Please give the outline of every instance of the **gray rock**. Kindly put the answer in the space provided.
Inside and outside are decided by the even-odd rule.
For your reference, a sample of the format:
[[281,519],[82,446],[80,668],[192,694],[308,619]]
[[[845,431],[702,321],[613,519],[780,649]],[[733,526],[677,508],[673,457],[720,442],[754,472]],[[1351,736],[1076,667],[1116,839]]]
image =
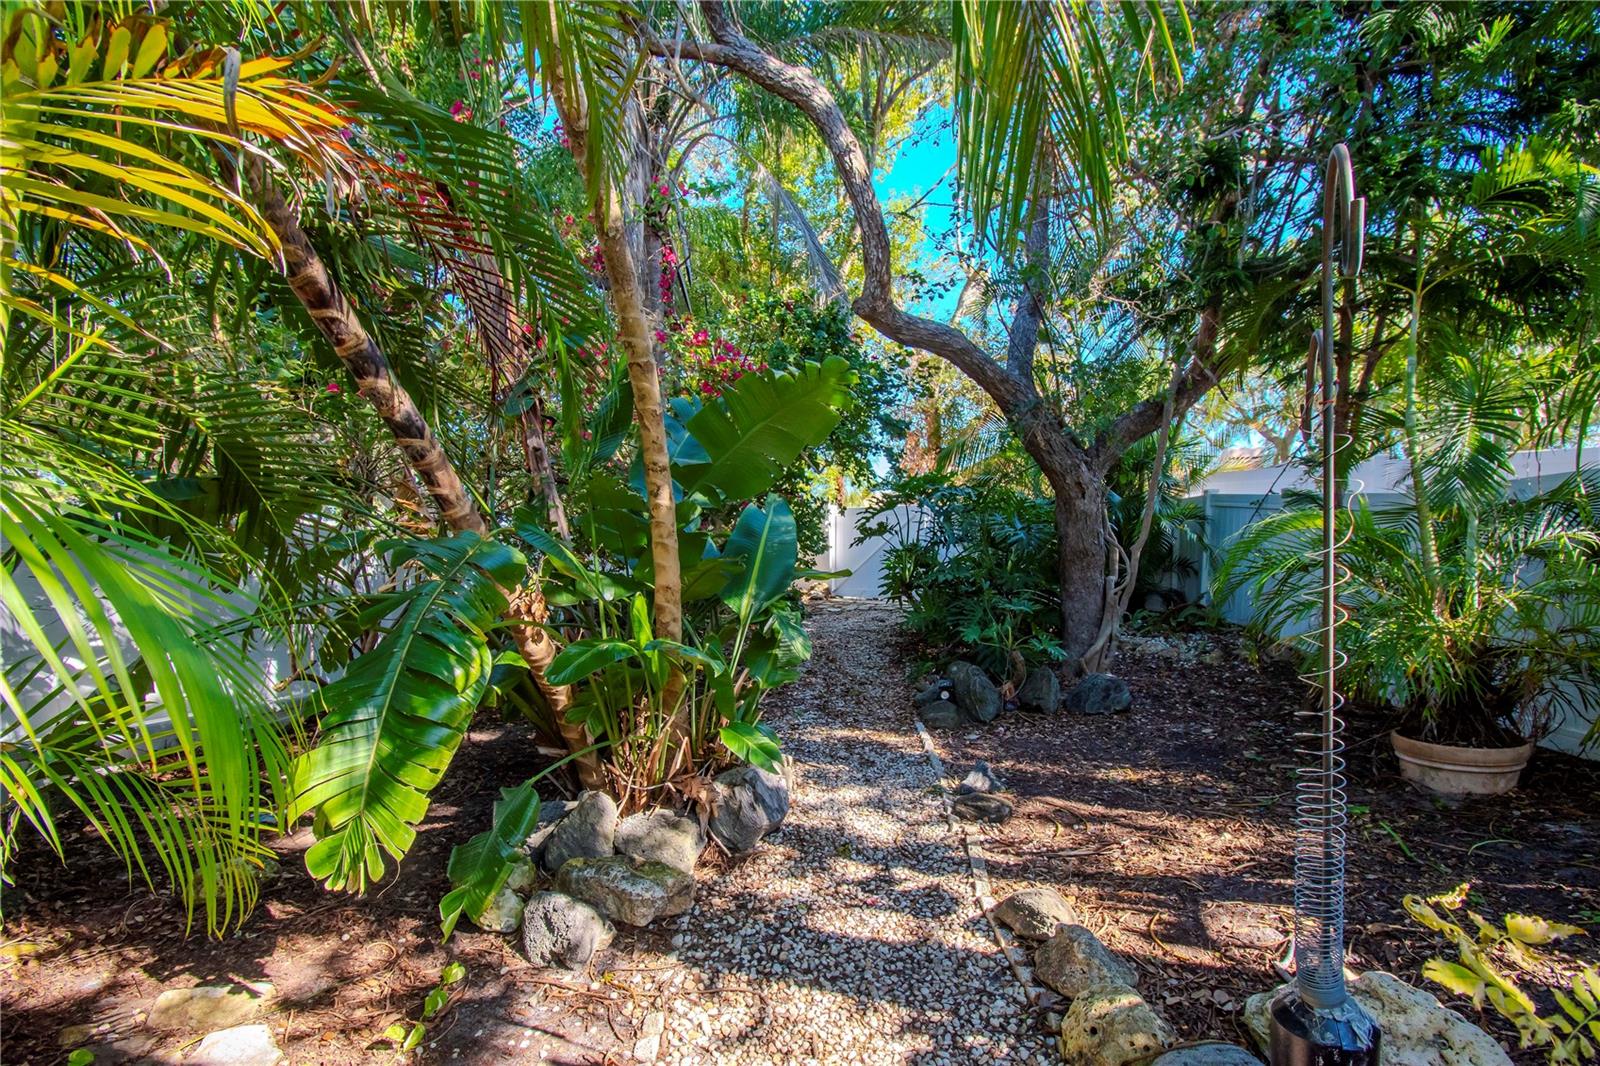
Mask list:
[[1026,940],[1049,940],[1060,926],[1073,924],[1074,916],[1068,903],[1056,890],[1047,888],[1024,889],[1012,894],[996,906],[994,913],[996,920]]
[[1113,674],[1088,674],[1067,692],[1064,702],[1065,709],[1081,714],[1098,715],[1127,711],[1131,706],[1132,696],[1125,682]]
[[614,927],[595,908],[584,902],[560,893],[539,891],[529,899],[523,914],[523,944],[526,957],[536,966],[577,970],[585,968],[595,953],[610,945],[615,935]]
[[951,697],[958,708],[969,720],[981,723],[991,722],[999,713],[1003,702],[998,689],[981,669],[972,663],[959,660],[951,664],[947,672],[951,683]]
[[1005,791],[1005,786],[993,772],[986,761],[980,760],[975,762],[973,770],[968,773],[957,788],[958,794],[963,795],[978,793],[991,793]]
[[1260,1060],[1248,1051],[1235,1045],[1219,1042],[1208,1042],[1181,1047],[1165,1052],[1152,1061],[1151,1066],[1261,1066]]
[[251,987],[238,984],[224,985],[203,985],[186,988],[167,989],[158,995],[147,1016],[147,1026],[160,1030],[210,1030],[238,1025],[252,1018],[268,1004],[273,995],[273,986],[264,983]]
[[563,866],[557,878],[558,887],[564,892],[591,905],[615,922],[643,927],[658,917],[681,914],[693,906],[695,891],[694,877],[660,862],[634,863],[622,855],[602,858],[572,860]]
[[486,932],[509,933],[514,932],[520,924],[525,903],[524,898],[508,887],[503,886],[497,894],[489,903],[482,914],[472,919],[475,925]]
[[959,795],[952,800],[952,812],[964,821],[999,823],[1004,821],[1011,815],[1013,808],[1009,801],[997,795],[989,793],[972,793],[963,795]]
[[1021,688],[1017,690],[1016,699],[1020,710],[1044,713],[1054,713],[1059,710],[1061,699],[1061,687],[1059,679],[1053,670],[1046,668],[1036,668],[1028,674]]
[[948,700],[948,694],[950,687],[950,683],[943,679],[938,679],[918,692],[914,698],[914,705],[920,708]]
[[1060,1050],[1064,1061],[1082,1066],[1117,1066],[1135,1060],[1148,1058],[1177,1042],[1176,1033],[1132,988],[1124,984],[1106,983],[1087,987],[1078,994],[1061,1023]]
[[953,730],[961,727],[965,721],[961,712],[954,703],[947,700],[941,700],[924,707],[920,713],[920,718],[927,727],[932,729]]
[[789,809],[790,778],[786,775],[769,773],[751,764],[719,774],[714,780],[715,801],[708,827],[712,835],[729,852],[740,853],[753,850],[763,837],[779,828]]
[[573,807],[572,801],[559,800],[541,801],[537,827],[524,843],[524,849],[535,864],[540,864],[544,849],[559,822]]
[[1051,937],[1039,948],[1035,958],[1035,973],[1040,981],[1069,999],[1080,996],[1086,989],[1100,985],[1122,985],[1132,987],[1137,986],[1137,975],[1131,966],[1108,950],[1091,931],[1080,925],[1066,924],[1059,927]]
[[[1511,1060],[1503,1048],[1489,1035],[1461,1015],[1444,1007],[1432,994],[1416,988],[1383,971],[1367,971],[1348,984],[1352,995],[1376,1020],[1383,1031],[1378,1066],[1509,1066]],[[1270,1029],[1269,1011],[1272,1000],[1288,985],[1249,997],[1244,1008],[1244,1021],[1264,1053],[1267,1049]]]
[[275,1066],[286,1059],[276,1043],[267,1024],[252,1024],[228,1028],[208,1034],[194,1051],[184,1057],[183,1062],[195,1066]]
[[581,793],[572,808],[559,820],[544,846],[541,861],[542,869],[552,874],[558,872],[564,864],[576,858],[598,858],[614,855],[614,839],[618,818],[618,810],[612,797],[600,792],[586,791]]
[[658,861],[691,874],[705,845],[705,839],[699,821],[664,809],[629,815],[619,823],[615,836],[616,852],[637,862]]

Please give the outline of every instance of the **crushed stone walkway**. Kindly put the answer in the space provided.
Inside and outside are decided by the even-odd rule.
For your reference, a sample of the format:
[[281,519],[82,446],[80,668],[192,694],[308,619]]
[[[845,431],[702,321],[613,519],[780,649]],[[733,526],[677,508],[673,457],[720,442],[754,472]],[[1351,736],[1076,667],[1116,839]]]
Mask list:
[[799,681],[781,692],[768,713],[800,775],[792,810],[783,829],[753,855],[702,878],[699,903],[680,922],[678,949],[640,959],[628,978],[646,1037],[635,1057],[671,1064],[1046,1063],[1056,1061],[1052,1043],[1030,1008],[976,901],[972,872],[959,833],[950,831],[936,778],[918,739],[904,666],[895,656],[900,615],[892,606],[868,601],[836,601],[815,607],[807,620],[815,652]]

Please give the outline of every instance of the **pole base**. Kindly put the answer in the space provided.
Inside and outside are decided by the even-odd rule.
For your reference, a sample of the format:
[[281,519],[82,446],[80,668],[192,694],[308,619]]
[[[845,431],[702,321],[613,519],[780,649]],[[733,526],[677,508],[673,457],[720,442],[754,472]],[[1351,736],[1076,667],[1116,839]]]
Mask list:
[[1302,999],[1297,988],[1292,985],[1271,1004],[1270,1066],[1378,1066],[1381,1031],[1375,1020],[1350,996],[1338,1007],[1322,1009],[1312,1007]]

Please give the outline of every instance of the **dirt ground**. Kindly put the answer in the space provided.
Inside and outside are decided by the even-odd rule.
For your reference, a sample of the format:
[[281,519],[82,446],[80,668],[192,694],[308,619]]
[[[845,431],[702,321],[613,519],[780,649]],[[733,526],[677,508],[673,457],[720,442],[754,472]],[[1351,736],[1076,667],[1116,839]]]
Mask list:
[[[450,847],[484,828],[496,786],[521,782],[544,763],[523,729],[484,718],[465,744],[402,871],[363,900],[324,893],[302,871],[305,831],[275,842],[284,865],[242,931],[221,941],[183,935],[181,913],[171,900],[130,885],[121,867],[86,840],[65,866],[39,847],[17,857],[0,946],[0,1058],[8,1065],[61,1063],[79,1042],[95,1044],[102,1062],[172,1060],[186,1041],[149,1032],[142,1017],[161,989],[195,984],[272,982],[277,1004],[265,1021],[291,1062],[335,1064],[395,1060],[377,1036],[393,1022],[415,1017],[446,962],[461,961],[470,975],[448,1009],[431,1024],[421,1061],[459,1062],[463,1047],[497,1048],[485,1061],[624,1062],[639,1033],[629,989],[630,960],[672,958],[669,929],[621,935],[591,979],[556,978],[528,968],[507,938],[464,927],[441,946],[436,911]],[[992,726],[938,736],[941,756],[957,777],[978,758],[987,759],[1018,796],[1017,814],[985,841],[996,897],[1028,884],[1061,889],[1091,928],[1143,970],[1145,991],[1185,1039],[1211,1037],[1248,1043],[1238,1016],[1244,998],[1277,982],[1271,963],[1286,947],[1291,871],[1293,714],[1305,688],[1290,669],[1252,665],[1234,637],[1221,636],[1216,663],[1126,653],[1116,666],[1135,694],[1131,713],[1102,717],[1004,715]],[[1515,794],[1502,798],[1451,802],[1418,794],[1400,781],[1380,721],[1356,714],[1349,727],[1352,821],[1348,927],[1354,968],[1383,968],[1420,985],[1419,968],[1440,944],[1403,914],[1401,896],[1471,881],[1489,915],[1516,910],[1600,928],[1600,765],[1541,750]],[[874,670],[884,678],[883,729],[913,730],[900,648],[867,648],[848,658],[852,692],[873,691]],[[1550,956],[1552,973],[1600,958],[1598,934]],[[809,623],[819,638],[844,615],[820,612]],[[708,857],[701,883],[718,877],[726,861]],[[1491,1015],[1482,1023],[1508,1044],[1510,1032]],[[781,735],[786,711],[780,696],[771,715]],[[1517,1053],[1519,1064],[1543,1061],[1536,1053]]]
[[[1236,634],[1205,635],[1220,662],[1178,661],[1163,655],[1124,651],[1114,665],[1134,695],[1130,713],[1101,717],[1003,715],[994,727],[943,736],[941,754],[956,768],[987,759],[1019,797],[1016,814],[986,841],[996,899],[1022,886],[1049,885],[1062,892],[1103,940],[1140,966],[1146,992],[1186,1039],[1217,1038],[1250,1044],[1241,1016],[1244,998],[1276,981],[1272,963],[1287,951],[1291,917],[1294,718],[1307,687],[1289,666],[1252,664]],[[1401,780],[1383,718],[1352,707],[1346,731],[1350,806],[1347,930],[1351,969],[1384,969],[1422,987],[1421,964],[1441,951],[1442,940],[1410,920],[1400,902],[1406,894],[1435,894],[1471,882],[1470,905],[1489,918],[1516,911],[1586,926],[1590,935],[1567,940],[1547,956],[1552,979],[1600,959],[1600,764],[1540,749],[1515,792],[1497,798],[1447,799],[1420,793]],[[1544,1062],[1541,1052],[1515,1052],[1515,1029],[1435,987],[1428,989],[1496,1035],[1520,1063]]]

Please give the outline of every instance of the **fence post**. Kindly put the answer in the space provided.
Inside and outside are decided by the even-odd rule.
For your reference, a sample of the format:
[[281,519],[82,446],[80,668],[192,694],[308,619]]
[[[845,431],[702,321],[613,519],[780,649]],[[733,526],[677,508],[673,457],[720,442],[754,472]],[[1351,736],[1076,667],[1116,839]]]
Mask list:
[[1213,543],[1211,524],[1213,512],[1213,499],[1216,489],[1204,489],[1202,495],[1203,516],[1202,521],[1202,542],[1200,546],[1200,588],[1198,600],[1202,605],[1209,605],[1211,601],[1210,587],[1211,583],[1211,556],[1210,547]]

